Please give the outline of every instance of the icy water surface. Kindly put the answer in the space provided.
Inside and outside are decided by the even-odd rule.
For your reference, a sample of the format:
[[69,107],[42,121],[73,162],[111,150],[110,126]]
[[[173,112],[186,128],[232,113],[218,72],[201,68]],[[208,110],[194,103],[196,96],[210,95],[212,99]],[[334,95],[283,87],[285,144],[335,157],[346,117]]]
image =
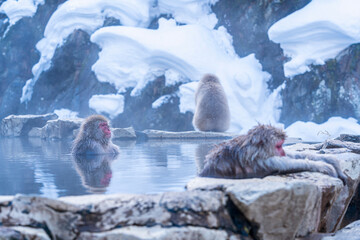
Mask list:
[[136,143],[132,141],[113,141],[121,148],[121,153],[115,159],[108,156],[100,156],[84,159],[75,159],[70,153],[71,141],[46,141],[35,138],[0,138],[0,195],[31,194],[53,197],[80,195],[92,193],[103,193],[107,194],[120,193],[157,193],[169,191],[183,191],[186,183],[197,175],[198,170],[202,168],[204,156],[213,145],[223,140],[178,141],[174,140],[158,141],[150,141],[142,143]]

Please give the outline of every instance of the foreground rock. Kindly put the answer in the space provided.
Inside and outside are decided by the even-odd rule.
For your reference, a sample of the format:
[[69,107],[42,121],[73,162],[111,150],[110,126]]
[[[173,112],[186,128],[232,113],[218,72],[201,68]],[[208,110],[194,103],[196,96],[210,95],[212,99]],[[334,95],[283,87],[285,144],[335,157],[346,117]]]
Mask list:
[[[303,237],[319,232],[326,233],[335,232],[340,228],[343,217],[360,180],[360,155],[344,150],[333,154],[323,154],[324,157],[336,157],[340,162],[340,167],[349,178],[345,187],[341,180],[319,173],[305,172],[280,176],[270,176],[263,179],[249,179],[239,180],[204,178],[196,178],[187,183],[187,191],[148,195],[121,194],[117,195],[94,195],[51,199],[43,197],[18,195],[14,196],[0,197],[0,236],[19,236],[32,239],[192,239],[198,239],[289,240]],[[314,145],[296,144],[285,148],[286,151],[299,151],[311,154],[319,154]]]
[[355,222],[354,222],[345,227],[332,236],[326,236],[320,239],[323,240],[359,240],[360,238],[360,220]]
[[11,137],[28,136],[28,134],[32,128],[37,127],[42,127],[48,122],[46,121],[57,119],[58,117],[56,114],[52,113],[53,114],[37,115],[11,115],[3,119],[1,123],[0,130],[0,135],[7,137]]

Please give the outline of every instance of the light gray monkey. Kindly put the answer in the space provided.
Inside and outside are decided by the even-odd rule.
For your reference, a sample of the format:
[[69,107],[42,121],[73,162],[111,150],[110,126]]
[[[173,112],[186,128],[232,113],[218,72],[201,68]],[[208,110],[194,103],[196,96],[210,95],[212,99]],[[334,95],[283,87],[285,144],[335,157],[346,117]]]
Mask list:
[[195,94],[195,103],[196,107],[193,119],[193,123],[194,127],[201,131],[205,131],[224,132],[229,128],[230,124],[230,112],[226,95],[224,90],[218,78],[214,75],[210,74],[205,74],[199,83],[197,90]]

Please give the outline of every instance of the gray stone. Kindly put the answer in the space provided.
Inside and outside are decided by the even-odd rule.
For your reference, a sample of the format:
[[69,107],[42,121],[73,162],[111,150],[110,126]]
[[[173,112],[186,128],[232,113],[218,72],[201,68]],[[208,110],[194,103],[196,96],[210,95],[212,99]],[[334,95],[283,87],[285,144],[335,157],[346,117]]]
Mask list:
[[51,120],[47,122],[47,123],[42,129],[41,137],[43,138],[50,139],[62,139],[70,137],[73,137],[73,133],[74,129],[78,129],[82,123],[83,119],[59,119],[55,120]]
[[0,240],[12,239],[13,240],[24,240],[24,238],[21,233],[13,229],[5,227],[1,227],[0,225]]
[[360,220],[359,220],[348,225],[334,234],[333,236],[327,236],[321,239],[322,240],[360,240]]
[[58,118],[57,114],[51,113],[50,114],[40,115],[11,115],[3,119],[2,120],[0,128],[0,132],[2,136],[9,137],[27,136],[31,129],[35,127],[43,127],[46,123],[49,120],[53,120]]
[[113,128],[112,131],[112,138],[115,139],[128,140],[132,139],[136,139],[136,134],[134,129],[132,128],[134,127],[131,127],[127,128]]
[[[204,178],[195,178],[187,184],[187,190],[201,190],[205,191],[220,190],[230,197],[230,198],[250,222],[257,224],[259,228],[256,234],[259,239],[294,239],[295,236],[299,237],[303,237],[310,233],[319,231],[324,232],[331,232],[336,230],[340,227],[342,219],[355,190],[359,183],[360,175],[360,155],[348,152],[343,152],[330,156],[336,157],[339,161],[341,169],[346,173],[349,178],[348,184],[344,186],[340,179],[335,178],[319,173],[304,172],[279,176],[270,176],[263,179],[248,179],[236,180]],[[285,147],[285,151],[299,151],[310,154],[318,154],[313,145],[303,144],[297,144],[291,146]],[[324,154],[323,157],[329,156]]]
[[346,134],[340,134],[340,136],[336,139],[343,141],[353,142],[356,143],[360,143],[360,135]]
[[356,153],[360,154],[360,143],[352,142],[348,142],[334,139],[330,139],[326,141],[322,144],[318,146],[322,148],[320,149],[339,148],[344,148],[348,149],[353,152]]
[[0,240],[6,239],[17,240],[17,239],[22,240],[30,239],[33,240],[50,240],[50,238],[43,229],[26,227],[0,227]]
[[[186,227],[191,226],[209,229],[221,229],[229,232],[235,234],[236,228],[226,206],[227,199],[222,192],[218,191],[205,192],[187,191],[186,192],[158,194],[156,195],[139,195],[123,194],[107,196],[101,195],[97,195],[74,197],[65,197],[58,200],[41,197],[16,195],[14,199],[4,198],[0,205],[0,215],[1,223],[11,226],[24,226],[37,228],[46,226],[51,238],[58,239],[72,239],[82,232],[105,232],[110,231],[119,227],[141,226],[145,227],[158,226],[177,229],[180,227]],[[183,230],[179,230],[179,234],[183,234]],[[185,233],[192,237],[192,233]]]
[[41,138],[42,134],[42,128],[36,127],[35,127],[31,129],[28,134],[29,137],[36,137]]
[[[96,233],[84,232],[79,235],[79,239],[85,239],[98,240],[102,239],[113,240],[124,239],[139,240],[146,239],[169,240],[174,240],[172,239],[183,240],[193,239],[200,240],[232,240],[241,239],[238,235],[227,232],[223,230],[210,229],[198,227],[194,227],[170,228],[163,228],[159,226],[151,227],[142,227],[132,226],[128,227],[120,228],[106,232]],[[241,238],[245,240],[247,238]]]
[[144,130],[143,132],[147,135],[149,139],[229,139],[239,135],[237,134],[232,133],[214,132],[208,132],[194,131],[176,132],[172,132],[156,130]]
[[310,184],[303,180],[296,180],[288,181],[278,176],[262,179],[251,179],[233,180],[205,178],[197,178],[191,181],[186,187],[190,190],[205,190],[209,191],[217,189],[221,189],[230,196],[231,199],[238,208],[252,224],[258,225],[257,238],[269,240],[288,239],[293,239],[300,230],[302,235],[306,235],[307,233],[316,231],[319,223],[321,196],[320,192],[316,185]]

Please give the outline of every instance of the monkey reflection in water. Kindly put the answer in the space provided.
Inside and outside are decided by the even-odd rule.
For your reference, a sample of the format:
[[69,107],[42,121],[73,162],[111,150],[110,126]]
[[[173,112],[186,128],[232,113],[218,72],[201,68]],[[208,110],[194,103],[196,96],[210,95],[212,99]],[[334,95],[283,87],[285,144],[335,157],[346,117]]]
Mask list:
[[292,173],[304,171],[319,172],[340,178],[345,184],[347,179],[341,170],[339,164],[336,159],[312,154],[300,153],[293,154],[289,153],[286,155],[282,146],[285,140],[286,136],[285,132],[270,125],[263,125],[259,124],[248,131],[246,135],[239,136],[230,140],[217,145],[206,155],[205,160],[204,168],[199,175],[203,177],[228,178],[236,179],[243,178],[264,177],[269,175],[278,174]]
[[113,154],[103,154],[101,155],[73,155],[73,162],[76,170],[80,176],[83,186],[93,193],[104,193],[109,185],[112,177],[111,163],[117,156]]
[[100,115],[92,115],[84,120],[84,121],[81,125],[80,130],[73,144],[72,151],[73,154],[78,155],[115,154],[115,155],[119,153],[119,147],[112,143],[111,138],[111,132],[108,120],[104,116]]

